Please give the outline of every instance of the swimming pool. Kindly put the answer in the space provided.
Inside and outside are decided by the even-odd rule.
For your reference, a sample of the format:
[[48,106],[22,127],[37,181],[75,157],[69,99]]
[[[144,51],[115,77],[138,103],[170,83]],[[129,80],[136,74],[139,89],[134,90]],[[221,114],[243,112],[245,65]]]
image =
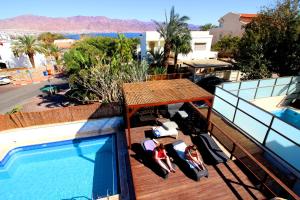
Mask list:
[[12,199],[27,200],[44,199],[42,200],[65,199],[89,199],[111,195],[118,193],[118,185],[116,159],[115,140],[113,135],[107,135],[84,139],[59,142],[37,145],[23,147],[12,150],[1,162],[0,171],[0,193],[1,199],[9,200]]
[[299,113],[287,108],[279,110],[278,110],[271,112],[282,120],[291,124],[295,126],[299,129],[300,129],[300,113]]

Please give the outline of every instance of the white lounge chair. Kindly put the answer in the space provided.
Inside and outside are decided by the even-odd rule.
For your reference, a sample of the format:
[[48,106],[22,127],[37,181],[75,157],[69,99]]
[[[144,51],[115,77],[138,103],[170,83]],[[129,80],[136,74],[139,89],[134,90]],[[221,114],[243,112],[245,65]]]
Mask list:
[[177,131],[178,125],[174,122],[171,121],[163,123],[163,125],[161,126],[152,127],[152,130],[155,137],[161,137],[170,136],[174,136],[177,140],[178,134],[178,129]]

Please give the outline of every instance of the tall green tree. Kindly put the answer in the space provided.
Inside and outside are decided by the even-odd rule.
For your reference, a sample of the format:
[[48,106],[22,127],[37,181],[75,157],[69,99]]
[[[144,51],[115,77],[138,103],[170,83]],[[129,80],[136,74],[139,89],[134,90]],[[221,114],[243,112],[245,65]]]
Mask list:
[[212,24],[213,23],[209,23],[202,25],[198,28],[202,31],[208,31],[213,28],[217,28],[217,26]]
[[239,45],[239,52],[236,58],[237,65],[244,74],[245,79],[261,78],[268,77],[273,73],[277,73],[279,76],[296,75],[300,70],[300,27],[299,6],[297,0],[283,0],[272,8],[266,8],[259,13],[258,17],[248,24],[246,25],[244,34]]
[[154,21],[156,25],[156,29],[157,31],[164,40],[164,55],[163,59],[162,64],[164,67],[168,67],[168,59],[170,56],[171,50],[173,49],[174,45],[174,41],[179,38],[178,36],[182,30],[188,29],[188,25],[187,22],[190,18],[186,16],[181,16],[175,12],[174,5],[171,9],[169,18],[166,13],[165,20],[165,22],[161,23]]
[[54,40],[61,39],[65,39],[65,36],[61,34],[48,32],[44,32],[46,33],[42,33],[38,36],[38,40],[39,40],[46,44],[53,44]]
[[218,57],[225,58],[234,58],[236,55],[238,51],[238,47],[240,39],[239,37],[235,36],[228,35],[223,37],[215,43],[212,47],[213,50],[218,51]]
[[36,37],[29,35],[23,35],[25,36],[18,37],[17,41],[14,42],[12,46],[13,53],[14,52],[19,56],[23,54],[24,54],[28,55],[30,62],[33,68],[35,68],[35,66],[34,55],[37,53],[44,53],[45,51],[45,50],[41,44],[36,38]]
[[186,28],[182,28],[184,29],[180,32],[179,32],[177,36],[176,35],[172,41],[173,45],[174,57],[174,64],[175,68],[177,66],[178,54],[181,53],[185,55],[192,51],[191,45],[191,41],[192,39],[190,31]]
[[43,43],[42,46],[44,47],[45,51],[44,53],[46,56],[51,58],[52,57],[54,58],[57,63],[60,55],[60,49],[54,44],[47,44]]

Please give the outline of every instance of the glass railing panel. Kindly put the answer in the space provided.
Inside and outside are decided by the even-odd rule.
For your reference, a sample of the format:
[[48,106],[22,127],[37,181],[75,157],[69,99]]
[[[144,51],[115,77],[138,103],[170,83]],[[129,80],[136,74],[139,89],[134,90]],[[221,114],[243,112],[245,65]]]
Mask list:
[[214,109],[229,120],[232,121],[233,119],[234,114],[235,110],[235,107],[234,107],[228,103],[227,103],[221,99],[216,96],[214,99],[213,109]]
[[220,97],[230,103],[235,106],[237,103],[238,98],[230,93],[222,89],[217,87],[215,93],[215,95]]
[[233,91],[233,90],[237,91],[239,88],[239,84],[241,83],[224,83],[223,85],[223,89],[227,90],[228,91]]
[[232,93],[231,94],[238,96],[238,90],[233,90],[228,92]]
[[257,89],[244,89],[239,91],[239,95],[238,96],[246,100],[253,100],[255,96],[256,90]]
[[300,76],[294,76],[292,80],[292,83],[300,83]]
[[291,80],[293,77],[283,77],[281,78],[277,78],[276,85],[281,85],[286,84],[286,85],[290,84]]
[[275,84],[275,80],[277,79],[267,79],[265,80],[260,80],[259,87],[273,86]]
[[253,81],[249,81],[241,82],[241,86],[240,89],[246,89],[253,88],[257,88],[258,82],[257,80]]
[[280,133],[281,133],[285,136],[289,138],[293,141],[299,144],[300,144],[300,130],[293,126],[292,126],[285,122],[280,119],[276,118],[275,118],[272,124],[272,128]]
[[270,97],[272,94],[273,87],[261,87],[263,88],[258,88],[257,91],[255,99],[262,98]]
[[237,110],[234,121],[234,125],[235,124],[251,136],[256,140],[261,143],[262,143],[264,139],[268,129],[267,126],[264,125],[256,120],[252,118],[248,115],[238,110]]
[[296,159],[299,157],[300,153],[300,147],[296,145],[290,141],[280,135],[274,131],[271,130],[266,140],[266,147],[267,147],[275,153],[293,166],[297,169],[300,170],[300,159]]
[[289,85],[283,85],[279,86],[275,86],[274,89],[272,96],[282,96],[287,94],[288,86]]
[[259,108],[258,108],[250,103],[247,102],[243,100],[239,100],[238,107],[238,108],[242,110],[254,118],[255,118],[266,125],[267,126],[269,126],[271,122],[273,116],[270,114],[266,112]]
[[[291,94],[296,92],[297,85],[298,84],[294,83],[292,84],[291,84],[288,90],[288,93],[286,94]],[[299,86],[297,87],[300,87],[300,83]]]

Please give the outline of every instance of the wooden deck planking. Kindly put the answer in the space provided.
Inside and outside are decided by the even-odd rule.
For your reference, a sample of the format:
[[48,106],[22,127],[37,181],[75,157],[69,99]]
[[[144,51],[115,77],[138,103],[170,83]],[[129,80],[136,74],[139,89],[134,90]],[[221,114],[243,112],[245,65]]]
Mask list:
[[[176,173],[171,173],[168,179],[165,180],[156,174],[149,168],[135,158],[133,157],[136,153],[130,149],[128,150],[136,198],[144,200],[156,198],[154,199],[265,199],[264,195],[258,190],[255,188],[248,178],[238,167],[233,161],[229,161],[225,164],[219,164],[215,166],[207,166],[209,173],[209,178],[203,178],[198,182],[188,178],[178,167]],[[131,128],[132,144],[139,143],[145,138],[145,131],[151,129],[151,126],[144,126],[146,127]],[[189,136],[184,135],[181,132],[178,139],[184,140],[186,144],[191,144],[191,140]],[[158,140],[165,144],[171,143],[175,141],[175,138],[166,137]]]

